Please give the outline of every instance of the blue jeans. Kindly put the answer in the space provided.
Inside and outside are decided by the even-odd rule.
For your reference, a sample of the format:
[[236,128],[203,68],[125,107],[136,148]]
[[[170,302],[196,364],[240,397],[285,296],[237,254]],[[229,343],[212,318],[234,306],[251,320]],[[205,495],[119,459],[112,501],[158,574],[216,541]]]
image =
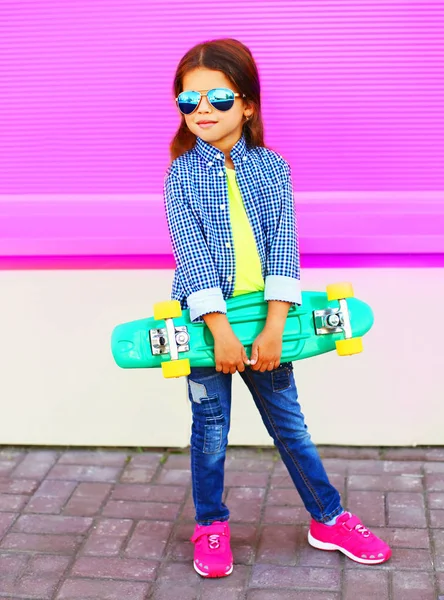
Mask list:
[[[275,444],[302,499],[307,510],[316,521],[327,522],[343,511],[339,493],[330,483],[317,450],[308,432],[300,406],[291,363],[282,363],[276,370],[261,373],[248,367],[240,374],[250,391],[267,429]],[[229,510],[222,500],[224,485],[224,467],[230,424],[232,375],[217,372],[214,368],[192,368],[188,380],[188,390],[192,408],[191,463],[193,497],[196,513],[196,521],[200,524],[210,524],[215,521],[229,520]]]

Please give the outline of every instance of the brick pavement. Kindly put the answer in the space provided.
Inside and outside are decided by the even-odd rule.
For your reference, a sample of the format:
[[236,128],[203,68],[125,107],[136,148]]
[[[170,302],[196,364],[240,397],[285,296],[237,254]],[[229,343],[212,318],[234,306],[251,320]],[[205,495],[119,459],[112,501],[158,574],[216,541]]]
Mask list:
[[193,509],[190,494],[189,458],[187,452],[147,451],[22,450],[0,448],[0,598],[30,600],[231,600],[432,600],[444,600],[444,448],[417,449],[386,449],[320,448],[329,476],[342,493],[345,506],[358,513],[366,524],[392,544],[394,556],[386,565],[362,567],[337,553],[327,553],[310,548],[306,540],[308,516],[274,450],[229,449],[226,470],[226,499],[230,506],[235,570],[230,577],[220,580],[202,580],[192,569],[192,544],[188,541],[193,529]]

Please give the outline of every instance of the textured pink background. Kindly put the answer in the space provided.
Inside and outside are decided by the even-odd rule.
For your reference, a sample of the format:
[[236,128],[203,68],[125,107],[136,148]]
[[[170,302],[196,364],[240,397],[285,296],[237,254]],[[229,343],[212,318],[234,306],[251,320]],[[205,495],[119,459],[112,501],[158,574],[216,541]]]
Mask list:
[[423,2],[299,1],[205,3],[199,0],[189,3],[154,0],[81,0],[18,2],[2,0],[0,14],[0,255],[9,259],[0,264],[12,266],[12,256],[128,257],[129,264],[152,255],[152,266],[171,255],[161,200],[163,176],[168,162],[168,143],[179,121],[171,98],[171,83],[177,60],[197,41],[226,36],[237,37],[251,47],[260,68],[267,144],[282,153],[292,165],[303,254],[324,256],[329,253],[352,255],[444,255],[444,80],[443,76],[444,4],[439,0]]

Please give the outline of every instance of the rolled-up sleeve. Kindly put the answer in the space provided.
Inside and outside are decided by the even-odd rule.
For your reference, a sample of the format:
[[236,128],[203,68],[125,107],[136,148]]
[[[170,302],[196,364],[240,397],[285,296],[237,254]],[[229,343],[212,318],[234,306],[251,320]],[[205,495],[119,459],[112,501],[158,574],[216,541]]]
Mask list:
[[226,305],[220,285],[219,278],[198,218],[191,206],[178,176],[170,171],[165,178],[164,193],[165,209],[174,257],[182,286],[187,298],[187,303],[190,309],[190,317],[193,321],[206,314],[213,312],[226,313]]
[[283,168],[282,181],[279,187],[280,203],[280,214],[277,226],[270,247],[267,259],[267,271],[265,279],[265,290],[264,297],[266,301],[279,300],[298,304],[302,302],[300,279],[300,262],[298,238],[290,166],[285,161]]

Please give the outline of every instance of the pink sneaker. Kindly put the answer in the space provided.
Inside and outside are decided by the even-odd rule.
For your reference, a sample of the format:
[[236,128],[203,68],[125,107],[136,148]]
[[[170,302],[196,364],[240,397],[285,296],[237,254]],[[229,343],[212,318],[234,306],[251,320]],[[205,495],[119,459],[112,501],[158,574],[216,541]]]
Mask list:
[[228,522],[221,522],[217,521],[208,526],[202,525],[196,525],[194,533],[191,540],[195,545],[193,566],[197,573],[204,577],[223,577],[231,574],[233,570],[233,557],[230,546],[230,530]]
[[313,547],[324,550],[338,550],[356,562],[363,564],[379,564],[388,560],[391,556],[391,549],[386,543],[364,527],[358,517],[347,512],[338,517],[336,524],[332,526],[328,526],[312,520],[308,536],[308,541]]

